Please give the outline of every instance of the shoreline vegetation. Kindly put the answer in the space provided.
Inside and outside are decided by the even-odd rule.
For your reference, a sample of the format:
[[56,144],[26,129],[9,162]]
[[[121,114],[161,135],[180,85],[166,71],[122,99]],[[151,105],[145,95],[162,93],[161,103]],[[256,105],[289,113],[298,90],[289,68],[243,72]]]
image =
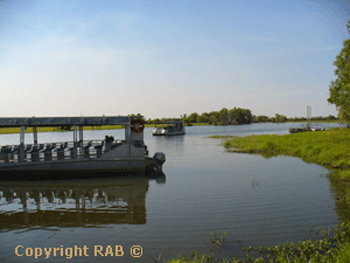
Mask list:
[[[189,114],[191,115],[184,114],[177,118],[147,119],[147,123],[154,123],[168,121],[182,121],[186,124],[190,125],[196,123],[207,123],[210,125],[233,125],[240,124],[263,123],[272,123],[295,122],[306,122],[308,118],[302,117],[292,117],[288,118],[284,115],[276,113],[274,117],[269,117],[265,115],[253,115],[251,109],[245,109],[237,107],[230,109],[224,107],[219,111],[203,112],[201,115],[196,112]],[[326,117],[320,116],[311,117],[310,120],[312,122],[335,122],[339,120],[338,118],[332,115]],[[133,116],[141,116],[141,114],[136,115],[130,115]]]
[[[223,144],[227,151],[245,153],[254,153],[259,154],[267,158],[279,155],[286,155],[300,158],[307,163],[315,163],[325,167],[337,174],[337,178],[350,181],[350,129],[338,128],[333,128],[325,131],[309,132],[281,135],[255,135],[244,137],[235,137],[225,141]],[[227,136],[212,136],[212,138],[222,138],[227,139]]]

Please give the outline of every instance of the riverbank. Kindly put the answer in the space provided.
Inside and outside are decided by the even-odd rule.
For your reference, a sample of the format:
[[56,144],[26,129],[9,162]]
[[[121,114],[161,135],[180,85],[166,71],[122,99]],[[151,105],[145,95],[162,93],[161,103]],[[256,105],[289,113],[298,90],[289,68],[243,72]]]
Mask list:
[[[224,146],[229,152],[254,153],[260,154],[265,157],[270,157],[280,155],[286,155],[300,158],[304,161],[308,163],[312,162],[326,167],[331,170],[336,170],[338,178],[341,178],[345,180],[350,180],[350,129],[335,128],[325,131],[307,132],[283,135],[254,135],[246,137],[236,137],[224,142]],[[220,136],[216,136],[212,138],[220,138]]]
[[[244,137],[224,136],[211,136],[211,138],[220,138],[226,140],[223,144],[228,151],[244,153],[259,154],[267,158],[279,155],[286,155],[301,158],[306,162],[310,162],[323,165],[333,172],[329,175],[336,206],[350,207],[350,129],[331,129],[331,130],[315,132],[307,132],[294,134],[280,135],[256,135]],[[349,262],[350,254],[350,216],[348,212],[343,215],[339,215],[339,219],[343,222],[335,233],[321,231],[318,239],[312,239],[296,243],[277,244],[273,246],[254,248],[248,246],[241,248],[247,253],[245,258],[237,259],[224,259],[218,260],[214,259],[209,255],[198,255],[194,251],[192,257],[183,257],[167,261],[173,263],[180,263],[191,262],[195,263],[204,262],[230,262],[234,263],[241,262],[334,262],[338,263],[345,262]]]
[[[238,137],[230,138],[226,136],[213,136],[213,138],[221,138],[225,139],[224,146],[228,151],[234,152],[259,154],[267,158],[279,155],[286,155],[300,158],[308,163],[315,163],[324,166],[333,172],[329,176],[332,186],[336,191],[335,201],[337,205],[350,207],[350,129],[338,128],[334,128],[326,131],[310,132],[282,135],[255,135],[244,137]],[[343,222],[342,227],[342,233],[340,236],[347,236],[347,238],[339,238],[339,233],[335,236],[336,242],[336,247],[332,248],[333,252],[329,254],[329,250],[325,250],[315,251],[309,255],[308,259],[312,262],[349,262],[350,254],[350,231],[349,224],[350,218],[348,214],[339,216]],[[289,244],[283,244],[275,247],[279,250],[284,248],[284,253],[279,253],[277,258],[283,259],[281,262],[305,262],[297,258],[293,261],[287,261],[287,258],[293,258],[294,250],[288,252]],[[321,254],[323,256],[316,260],[316,256]],[[325,239],[324,242],[329,242],[329,239]]]

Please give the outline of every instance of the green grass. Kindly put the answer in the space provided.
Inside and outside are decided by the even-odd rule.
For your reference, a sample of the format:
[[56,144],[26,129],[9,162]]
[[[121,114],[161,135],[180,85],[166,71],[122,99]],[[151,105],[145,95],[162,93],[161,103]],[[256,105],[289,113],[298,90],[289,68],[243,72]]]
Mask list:
[[[311,162],[326,166],[327,168],[350,169],[350,129],[331,129],[331,130],[312,132],[305,132],[293,134],[281,135],[254,135],[246,137],[238,137],[228,140],[223,144],[228,151],[250,153],[258,153],[267,157],[279,155],[287,155],[301,158],[306,162]],[[350,177],[348,172],[343,173],[343,177]]]
[[[311,125],[313,123],[341,123],[341,121],[339,120],[312,120],[310,121]],[[307,123],[307,121],[305,120],[300,121],[288,120],[287,123]]]
[[[102,126],[86,126],[85,125],[84,130],[103,130],[120,129],[124,129],[124,125],[106,125]],[[60,129],[60,127],[38,127],[37,130],[37,132],[63,132],[68,130]],[[0,128],[0,134],[5,134],[20,133],[20,128],[18,127],[12,127],[10,128]],[[31,133],[33,132],[33,128],[29,127],[27,127],[25,132],[27,133]],[[154,127],[154,124],[146,124],[145,127]],[[71,131],[73,129],[72,127]]]
[[350,262],[350,243],[346,243],[342,248],[341,247],[337,253],[336,257],[334,262],[337,263],[341,263]]

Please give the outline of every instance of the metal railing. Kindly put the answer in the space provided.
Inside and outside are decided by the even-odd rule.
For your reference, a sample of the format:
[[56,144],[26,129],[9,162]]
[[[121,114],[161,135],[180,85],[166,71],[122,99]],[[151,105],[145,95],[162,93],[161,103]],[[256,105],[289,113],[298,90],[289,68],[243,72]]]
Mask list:
[[[23,162],[35,162],[57,160],[61,160],[83,158],[100,158],[106,151],[106,140],[91,140],[89,141],[79,141],[75,143],[75,146],[73,141],[56,143],[48,143],[35,145],[31,144],[24,145],[22,152],[23,158]],[[0,152],[0,163],[16,163],[21,161],[21,150],[20,145],[7,145],[1,147]],[[116,147],[122,144],[122,141],[118,141],[108,144],[107,142],[107,147]]]

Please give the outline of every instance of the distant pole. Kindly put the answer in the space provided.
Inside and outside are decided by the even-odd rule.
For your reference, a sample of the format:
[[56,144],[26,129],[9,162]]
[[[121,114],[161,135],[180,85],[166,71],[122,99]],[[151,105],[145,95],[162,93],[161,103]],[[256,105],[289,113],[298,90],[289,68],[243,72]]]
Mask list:
[[311,116],[311,107],[309,106],[307,106],[307,130],[310,130],[311,128],[310,122]]

